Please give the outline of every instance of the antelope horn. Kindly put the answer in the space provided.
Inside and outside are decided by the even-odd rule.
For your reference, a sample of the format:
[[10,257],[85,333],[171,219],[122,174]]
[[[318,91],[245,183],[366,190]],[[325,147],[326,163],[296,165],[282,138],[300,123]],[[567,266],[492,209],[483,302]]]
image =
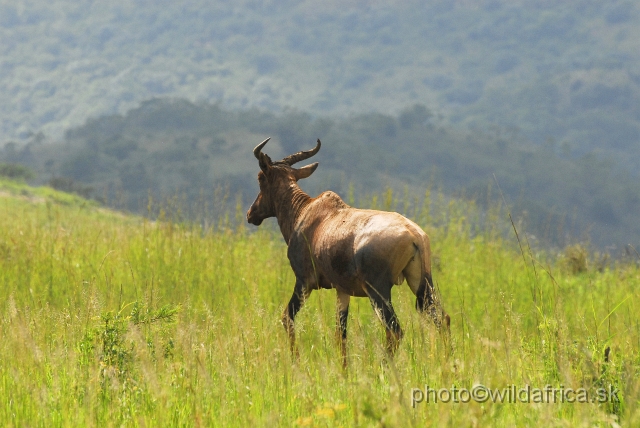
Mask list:
[[253,152],[255,157],[259,160],[260,160],[260,156],[262,148],[263,148],[270,139],[270,137],[266,139],[261,143],[254,148]]
[[316,148],[306,151],[302,151],[291,155],[284,158],[282,162],[287,164],[291,166],[296,163],[309,158],[315,155],[319,150],[321,146],[320,140],[318,138]]

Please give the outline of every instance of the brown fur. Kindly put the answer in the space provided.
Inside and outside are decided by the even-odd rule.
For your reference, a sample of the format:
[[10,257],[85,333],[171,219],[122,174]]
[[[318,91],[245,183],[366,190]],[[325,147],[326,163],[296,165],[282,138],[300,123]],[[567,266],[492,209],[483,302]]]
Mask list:
[[314,198],[303,192],[297,184],[299,179],[308,177],[317,167],[317,163],[298,169],[291,167],[292,163],[308,158],[320,150],[320,140],[314,150],[293,155],[275,163],[261,150],[267,140],[253,150],[261,167],[258,177],[260,192],[247,214],[247,222],[258,225],[267,217],[276,217],[283,236],[288,245],[288,257],[296,278],[294,293],[283,316],[283,323],[290,337],[292,349],[295,353],[294,317],[313,288],[336,288],[338,296],[338,317],[342,334],[342,352],[346,366],[346,318],[350,296],[369,297],[376,312],[386,326],[389,352],[394,353],[402,334],[390,300],[392,286],[401,284],[405,279],[413,292],[418,297],[416,305],[419,310],[428,312],[439,329],[443,322],[448,332],[450,320],[436,297],[431,280],[430,242],[428,237],[417,224],[397,213],[351,208],[335,192],[327,191]]

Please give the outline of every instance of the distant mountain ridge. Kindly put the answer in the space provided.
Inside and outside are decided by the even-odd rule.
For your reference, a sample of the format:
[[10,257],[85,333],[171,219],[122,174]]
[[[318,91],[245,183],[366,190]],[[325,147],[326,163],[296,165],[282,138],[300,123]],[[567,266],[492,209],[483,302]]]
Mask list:
[[155,96],[184,98],[194,102],[220,103],[230,109],[257,107],[274,112],[296,109],[320,116],[340,117],[369,112],[395,114],[415,103],[425,104],[447,121],[485,130],[494,125],[506,129],[518,129],[531,140],[540,143],[552,138],[576,156],[596,150],[632,171],[640,162],[640,23],[640,5],[633,1],[594,2],[583,0],[529,2],[499,0],[457,1],[441,0],[390,2],[247,1],[233,2],[196,0],[180,1],[115,0],[108,2],[65,0],[15,2],[0,0],[0,145],[11,140],[24,141],[40,131],[52,140],[60,140],[65,130],[82,125],[88,118],[124,112]]

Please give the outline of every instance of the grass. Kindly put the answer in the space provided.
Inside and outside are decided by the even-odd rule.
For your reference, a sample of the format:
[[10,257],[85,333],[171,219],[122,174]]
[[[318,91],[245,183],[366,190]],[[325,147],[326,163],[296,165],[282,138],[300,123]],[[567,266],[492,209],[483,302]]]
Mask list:
[[[9,426],[516,426],[541,424],[555,426],[637,426],[640,422],[640,325],[638,321],[640,274],[637,263],[614,262],[601,268],[574,269],[567,261],[573,253],[557,256],[538,251],[502,232],[512,226],[499,208],[483,217],[470,205],[427,194],[426,204],[403,204],[387,193],[377,203],[386,208],[401,208],[418,220],[432,238],[435,280],[451,318],[453,351],[450,356],[434,327],[414,311],[414,297],[406,286],[394,287],[393,302],[406,335],[395,358],[389,361],[384,352],[384,332],[366,299],[352,299],[349,320],[349,370],[343,373],[338,345],[334,342],[335,292],[315,291],[297,318],[300,360],[292,359],[279,317],[291,294],[294,282],[283,241],[271,223],[254,230],[228,219],[208,228],[169,220],[169,215],[157,222],[111,212],[71,195],[2,182],[0,202],[0,302],[0,425]],[[494,389],[509,386],[584,388],[593,394],[597,387],[615,386],[621,401],[602,403],[421,403],[411,408],[412,388],[471,388],[478,383]]]

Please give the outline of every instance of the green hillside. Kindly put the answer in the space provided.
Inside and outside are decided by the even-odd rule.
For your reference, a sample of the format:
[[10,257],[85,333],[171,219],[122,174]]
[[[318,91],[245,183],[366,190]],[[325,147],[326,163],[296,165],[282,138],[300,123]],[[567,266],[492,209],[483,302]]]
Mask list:
[[192,0],[179,2],[116,0],[102,3],[65,0],[16,2],[0,0],[0,142],[24,140],[41,131],[48,137],[58,141],[66,130],[82,125],[87,119],[126,111],[155,96],[184,98],[194,102],[207,101],[235,109],[255,107],[275,111],[291,108],[334,117],[371,112],[394,115],[417,102],[426,105],[449,122],[484,130],[492,126],[517,130],[539,144],[550,138],[567,142],[570,152],[580,155],[596,149],[627,169],[635,171],[640,159],[640,5],[632,0],[539,2],[492,0],[457,2],[439,0],[390,2],[247,1],[233,2]]
[[497,130],[491,132],[465,131],[442,122],[427,108],[419,104],[401,111],[397,116],[374,113],[355,115],[345,119],[318,118],[299,111],[277,114],[255,109],[234,111],[206,103],[194,104],[184,100],[154,99],[123,115],[104,116],[67,131],[63,143],[42,142],[37,135],[23,146],[9,144],[0,150],[0,162],[27,165],[38,174],[33,181],[94,198],[109,206],[147,214],[149,196],[158,201],[179,198],[185,217],[216,220],[228,209],[240,202],[246,209],[257,191],[257,163],[251,152],[252,148],[266,137],[273,137],[266,151],[275,158],[312,147],[318,137],[325,143],[316,158],[321,164],[317,173],[301,184],[314,195],[328,188],[356,201],[389,188],[406,195],[411,200],[421,197],[426,187],[441,189],[449,195],[474,199],[485,208],[506,200],[515,219],[545,247],[563,247],[572,243],[590,241],[602,251],[618,257],[630,251],[628,244],[640,249],[640,224],[636,221],[640,207],[640,184],[632,174],[593,154],[573,157],[565,145],[549,141],[537,146],[518,134]]
[[[639,259],[607,267],[599,264],[579,247],[568,248],[559,258],[532,251],[512,235],[506,240],[499,231],[512,225],[496,207],[483,217],[472,205],[446,201],[434,192],[421,203],[414,217],[431,236],[434,259],[434,278],[452,320],[450,353],[433,326],[414,311],[414,297],[405,285],[393,288],[393,302],[406,335],[393,361],[385,356],[383,330],[366,299],[353,299],[349,315],[349,369],[343,373],[339,348],[334,342],[335,294],[327,289],[313,293],[297,318],[300,358],[291,358],[279,318],[294,284],[282,240],[269,222],[257,229],[233,224],[234,212],[229,212],[229,221],[207,226],[170,220],[173,209],[166,207],[164,219],[155,222],[108,211],[75,197],[4,181],[0,182],[0,320],[0,424],[4,426],[382,426],[458,426],[603,425],[637,426],[640,420],[639,391],[640,332],[637,323],[640,282]],[[557,388],[555,395],[520,395],[517,404],[460,393],[457,404],[442,394],[440,403],[415,402],[420,388],[471,390],[480,385],[492,390]],[[402,206],[402,201],[389,197],[389,205]],[[477,223],[483,222],[483,233],[473,233]]]

